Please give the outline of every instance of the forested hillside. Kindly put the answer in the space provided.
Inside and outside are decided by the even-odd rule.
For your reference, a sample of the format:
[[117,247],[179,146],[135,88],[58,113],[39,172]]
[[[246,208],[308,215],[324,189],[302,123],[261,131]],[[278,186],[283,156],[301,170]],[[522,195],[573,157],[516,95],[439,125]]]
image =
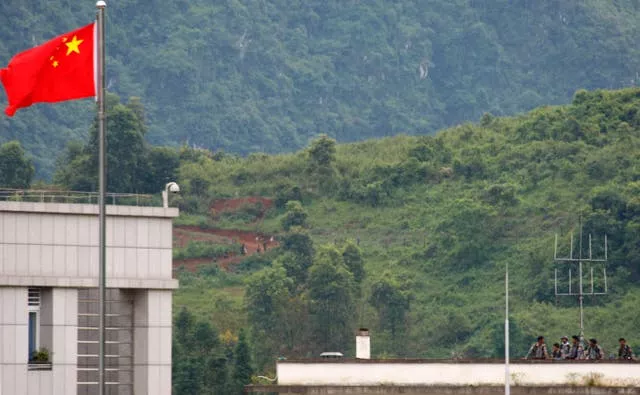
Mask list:
[[[328,136],[315,140],[303,151],[287,155],[254,154],[246,158],[183,149],[178,179],[185,192],[173,200],[184,210],[175,227],[182,232],[191,231],[195,240],[175,253],[181,285],[174,299],[180,322],[190,322],[190,341],[176,342],[174,373],[175,385],[207,386],[214,376],[203,374],[201,382],[187,375],[203,356],[180,345],[204,342],[197,325],[208,327],[220,340],[207,357],[219,364],[213,371],[227,378],[238,362],[229,352],[223,364],[219,354],[231,349],[241,328],[249,329],[253,370],[270,373],[275,358],[309,357],[328,350],[353,355],[355,328],[370,327],[374,357],[499,357],[503,355],[504,273],[508,262],[511,276],[511,356],[522,357],[537,335],[545,335],[550,343],[579,332],[579,317],[576,299],[554,296],[554,269],[559,268],[560,291],[568,290],[568,268],[573,269],[573,290],[578,286],[576,266],[555,266],[553,259],[555,233],[560,237],[559,256],[569,255],[569,233],[574,232],[574,255],[578,254],[580,226],[584,232],[582,255],[588,255],[588,233],[593,235],[593,254],[602,258],[605,233],[609,244],[607,265],[595,265],[595,291],[604,290],[603,267],[608,273],[608,295],[585,299],[585,337],[597,337],[607,354],[616,353],[617,339],[622,335],[638,348],[640,257],[640,88],[617,91],[577,92],[571,105],[540,108],[512,119],[484,116],[478,124],[464,124],[428,137],[403,136],[337,146]],[[198,241],[207,232],[220,233],[220,228],[248,230],[260,235],[275,235],[279,245],[237,261],[234,266],[206,251]],[[179,267],[188,255],[205,258],[195,273]],[[219,202],[239,202],[242,196],[264,196],[229,208]],[[590,290],[589,274],[585,274],[585,282]],[[274,206],[263,204],[268,197]]]
[[[185,143],[234,153],[289,152],[307,145],[311,137],[325,133],[341,142],[402,134],[426,134],[466,120],[477,121],[483,113],[511,114],[543,104],[568,102],[578,88],[615,88],[637,84],[640,59],[636,43],[640,40],[640,7],[636,1],[573,0],[558,2],[494,0],[405,0],[399,1],[313,0],[301,1],[279,0],[171,0],[159,1],[111,0],[108,10],[108,89],[123,97],[140,96],[147,109],[148,139],[155,144]],[[37,177],[51,177],[55,158],[69,140],[85,137],[92,115],[91,100],[81,102],[37,107],[19,112],[15,118],[0,117],[0,143],[17,138],[35,160]],[[13,54],[91,21],[94,13],[94,2],[3,0],[0,4],[0,65],[5,66]],[[0,94],[0,107],[6,103],[4,92]]]
[[[145,111],[136,97],[124,102],[109,94],[110,150],[110,190],[154,192],[167,180],[177,180],[182,193],[171,196],[171,204],[182,209],[174,225],[174,271],[181,284],[174,297],[174,393],[238,393],[254,374],[272,374],[274,358],[314,357],[327,349],[353,355],[355,328],[370,327],[374,357],[497,357],[503,355],[504,273],[509,263],[511,282],[511,356],[522,357],[530,343],[541,333],[551,341],[580,332],[576,298],[554,296],[554,275],[558,268],[559,292],[569,290],[568,269],[572,269],[572,290],[578,289],[577,265],[553,263],[555,234],[559,236],[558,256],[569,255],[570,234],[574,232],[573,256],[590,254],[588,235],[592,235],[594,257],[602,258],[606,234],[608,242],[608,262],[585,266],[586,291],[591,289],[590,270],[594,269],[594,291],[604,291],[603,268],[607,274],[607,295],[585,298],[585,337],[596,337],[608,355],[616,352],[616,339],[622,336],[638,349],[640,257],[640,89],[577,91],[570,105],[543,107],[511,118],[484,114],[477,124],[463,124],[429,136],[399,136],[340,145],[328,136],[321,136],[297,153],[274,155],[255,153],[245,157],[184,146],[175,149],[146,144]],[[95,189],[95,133],[92,129],[86,143],[73,143],[58,160],[55,179],[60,188]],[[34,168],[16,141],[0,145],[0,184],[21,188],[29,185]]]

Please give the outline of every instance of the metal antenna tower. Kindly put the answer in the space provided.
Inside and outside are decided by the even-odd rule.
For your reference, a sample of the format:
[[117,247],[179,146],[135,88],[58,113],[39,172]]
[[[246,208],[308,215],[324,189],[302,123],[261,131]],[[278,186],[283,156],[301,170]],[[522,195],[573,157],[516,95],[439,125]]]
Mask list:
[[[558,272],[558,268],[555,269],[555,292],[556,298],[559,296],[578,296],[580,315],[580,338],[583,339],[584,333],[584,325],[583,304],[585,295],[593,296],[600,295],[606,295],[608,292],[607,283],[606,264],[608,257],[608,251],[607,234],[604,235],[604,258],[594,258],[592,252],[592,237],[589,233],[588,257],[583,257],[583,234],[581,225],[580,232],[578,256],[574,257],[574,235],[571,231],[570,250],[568,257],[558,257],[558,234],[555,235],[554,256],[554,260],[556,264],[577,264],[578,268],[578,288],[576,291],[572,285],[572,273],[571,266],[568,270],[568,290],[565,292],[559,291]],[[603,286],[601,283],[598,289],[594,286],[594,266],[597,264],[602,264]],[[583,271],[583,264],[587,264],[590,272],[590,288],[585,292],[583,281],[584,276]]]

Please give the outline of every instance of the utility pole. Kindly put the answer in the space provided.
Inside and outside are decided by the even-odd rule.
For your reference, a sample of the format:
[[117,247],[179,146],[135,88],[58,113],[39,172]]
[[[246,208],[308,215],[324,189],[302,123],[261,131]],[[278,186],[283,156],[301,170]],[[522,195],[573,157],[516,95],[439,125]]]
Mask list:
[[505,273],[505,395],[510,395],[510,377],[509,354],[509,316],[509,267],[507,262]]

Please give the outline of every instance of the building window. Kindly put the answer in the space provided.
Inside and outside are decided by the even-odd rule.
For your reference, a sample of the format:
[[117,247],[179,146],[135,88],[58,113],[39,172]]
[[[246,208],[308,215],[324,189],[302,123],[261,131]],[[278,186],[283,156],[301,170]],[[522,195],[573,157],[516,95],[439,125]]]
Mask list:
[[39,288],[29,288],[28,293],[28,360],[32,361],[39,348],[40,334],[39,322],[40,310],[40,298],[41,294]]

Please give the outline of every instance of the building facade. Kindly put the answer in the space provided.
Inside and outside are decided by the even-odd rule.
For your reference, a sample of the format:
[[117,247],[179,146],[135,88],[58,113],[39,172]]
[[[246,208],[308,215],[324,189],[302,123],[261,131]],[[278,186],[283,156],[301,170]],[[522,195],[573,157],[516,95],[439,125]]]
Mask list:
[[[43,203],[0,201],[0,395],[31,394],[98,394],[98,325],[99,321],[98,296],[98,205],[87,204]],[[172,277],[172,218],[179,216],[176,208],[126,206],[107,206],[106,263],[107,276],[106,331],[106,381],[108,394],[171,394],[171,355],[172,291],[179,285]]]

